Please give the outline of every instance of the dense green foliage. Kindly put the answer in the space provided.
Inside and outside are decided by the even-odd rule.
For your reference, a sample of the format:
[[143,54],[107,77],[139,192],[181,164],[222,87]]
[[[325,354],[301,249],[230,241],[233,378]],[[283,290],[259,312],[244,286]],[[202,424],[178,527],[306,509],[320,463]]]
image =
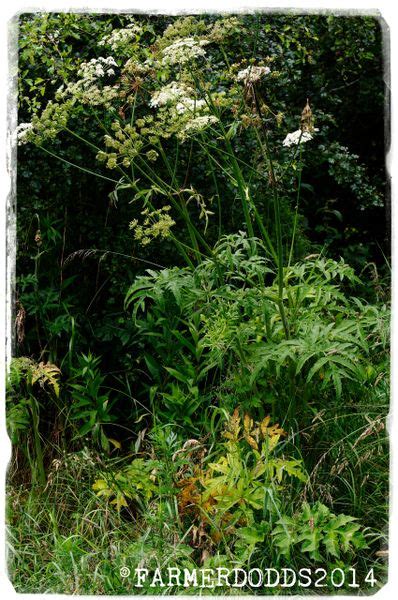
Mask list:
[[[7,422],[14,451],[9,473],[8,511],[11,579],[17,591],[108,594],[136,593],[133,578],[122,578],[121,567],[213,569],[320,568],[341,573],[343,591],[359,593],[385,581],[388,474],[388,445],[385,429],[389,398],[389,216],[384,168],[384,97],[380,24],[373,18],[318,15],[167,16],[70,14],[27,14],[20,17],[17,236],[15,348],[8,378]],[[187,593],[186,587],[153,585],[147,580],[141,593]],[[361,589],[349,587],[350,569],[356,569]],[[249,583],[242,593],[264,593]],[[277,586],[266,593],[299,592]],[[222,585],[214,593],[237,593]],[[334,593],[328,580],[322,592]]]

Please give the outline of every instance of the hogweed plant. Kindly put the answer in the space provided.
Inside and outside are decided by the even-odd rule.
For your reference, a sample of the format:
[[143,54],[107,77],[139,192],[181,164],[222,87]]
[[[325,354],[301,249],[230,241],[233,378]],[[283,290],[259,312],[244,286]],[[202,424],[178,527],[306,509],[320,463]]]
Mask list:
[[[76,80],[64,82],[42,112],[34,115],[30,123],[22,123],[17,129],[19,144],[33,143],[52,155],[51,142],[63,133],[76,137],[96,152],[97,161],[111,172],[112,176],[97,174],[114,182],[114,194],[125,193],[132,203],[140,205],[142,219],[134,219],[130,224],[135,240],[144,246],[156,239],[171,239],[189,267],[200,263],[204,257],[214,257],[214,245],[207,233],[209,219],[222,224],[222,205],[225,193],[239,200],[245,229],[251,241],[251,254],[258,254],[255,236],[260,238],[278,275],[278,306],[286,338],[290,335],[284,300],[285,279],[284,274],[287,258],[292,259],[297,216],[297,207],[289,258],[284,254],[281,219],[281,197],[284,193],[284,178],[289,176],[293,162],[298,171],[297,206],[299,201],[302,164],[302,143],[312,140],[315,130],[311,108],[307,101],[298,130],[283,137],[283,114],[267,104],[268,89],[281,74],[273,67],[273,56],[267,56],[258,64],[249,55],[232,64],[225,51],[225,44],[231,36],[245,34],[243,22],[235,17],[218,18],[212,26],[204,28],[201,22],[188,17],[168,26],[163,34],[154,38],[148,25],[131,20],[130,25],[104,36],[98,43],[98,48],[104,55],[76,65]],[[103,136],[103,148],[75,132],[72,127],[76,118],[87,119]],[[207,164],[213,192],[204,196],[192,173],[196,162]],[[274,219],[265,219],[260,206],[264,205],[258,190],[272,198]],[[285,167],[276,169],[274,154],[281,148],[291,148],[284,153]],[[248,143],[252,146],[253,161],[248,160],[245,150]],[[183,223],[187,236],[178,233]],[[299,148],[300,160],[296,165],[296,153]],[[261,171],[256,164],[264,160]],[[93,173],[94,168],[90,165],[85,169]]]
[[[329,163],[328,171],[351,187],[360,187],[364,172],[357,168],[352,180],[353,156],[336,142],[329,143],[326,114],[311,108],[310,92],[285,94],[285,81],[293,81],[289,50],[277,50],[292,33],[279,31],[271,44],[268,18],[259,15],[159,18],[126,15],[89,21],[90,43],[81,54],[67,48],[50,84],[55,91],[47,103],[22,99],[32,112],[30,121],[17,126],[18,145],[61,161],[63,169],[78,169],[87,177],[98,177],[108,206],[104,231],[84,222],[78,236],[68,238],[67,215],[54,221],[35,210],[26,238],[32,237],[34,276],[20,276],[16,329],[20,353],[33,354],[37,337],[41,358],[21,357],[11,363],[6,414],[16,462],[21,457],[31,470],[29,501],[35,508],[34,525],[48,557],[39,571],[51,575],[56,592],[136,593],[131,579],[118,577],[128,559],[150,571],[168,566],[215,568],[312,567],[346,569],[345,560],[362,575],[369,572],[386,536],[380,525],[387,487],[388,453],[383,419],[387,412],[389,304],[379,281],[374,306],[368,301],[378,268],[364,269],[360,276],[343,260],[304,240],[302,218],[305,163]],[[27,532],[32,525],[23,511],[23,493],[12,492],[11,520],[15,538],[14,568],[30,581],[32,557],[41,556]],[[88,260],[100,256],[96,277],[84,276],[84,290],[75,290],[78,274],[64,279],[62,270],[74,259]],[[56,255],[61,272],[59,291],[51,277],[42,291],[47,265]],[[155,588],[148,583],[142,593],[181,593],[176,587]],[[86,234],[96,248],[75,249]],[[78,214],[86,218],[86,207],[79,199]],[[376,186],[367,185],[363,197],[372,196]]]

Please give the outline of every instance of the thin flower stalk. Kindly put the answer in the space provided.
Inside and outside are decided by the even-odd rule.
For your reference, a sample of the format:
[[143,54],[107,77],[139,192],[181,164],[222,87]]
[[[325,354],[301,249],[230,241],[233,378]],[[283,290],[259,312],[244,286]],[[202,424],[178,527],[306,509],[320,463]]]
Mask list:
[[[264,143],[263,145],[256,127],[255,131],[260,144],[263,149],[268,161],[272,184],[271,186],[274,199],[274,208],[277,243],[277,257],[278,263],[277,267],[278,287],[278,304],[281,318],[286,338],[289,338],[289,328],[283,302],[284,288],[284,269],[283,252],[282,233],[280,209],[280,202],[278,190],[278,186],[271,153],[269,148],[268,139],[268,134],[264,125],[262,127]],[[253,96],[255,101],[256,109],[260,117],[262,117],[261,109],[254,86],[253,87]]]
[[290,267],[292,260],[293,256],[295,239],[297,227],[298,218],[298,214],[299,204],[301,192],[302,168],[302,147],[300,144],[299,157],[299,167],[297,181],[297,191],[295,211],[290,249],[288,263],[288,267]]

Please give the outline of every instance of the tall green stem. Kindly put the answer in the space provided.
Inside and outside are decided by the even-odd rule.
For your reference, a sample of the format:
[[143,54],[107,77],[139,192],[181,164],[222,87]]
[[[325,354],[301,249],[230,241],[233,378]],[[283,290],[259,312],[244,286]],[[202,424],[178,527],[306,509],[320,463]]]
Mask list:
[[[190,217],[185,201],[180,192],[178,192],[178,196],[183,216],[186,223],[191,241],[196,253],[197,258],[200,259],[200,253],[197,238],[194,231],[194,227],[191,221]],[[158,147],[164,163],[171,179],[171,183],[173,184],[176,178],[176,174],[175,169],[173,171],[165,153],[162,146],[159,141]]]
[[198,88],[206,98],[207,101],[212,110],[213,114],[218,117],[218,123],[222,132],[223,140],[230,158],[231,164],[235,179],[237,183],[238,189],[247,230],[248,234],[251,239],[251,246],[253,254],[255,254],[256,250],[254,239],[254,232],[252,220],[250,214],[249,207],[250,199],[249,188],[246,184],[242,173],[234,153],[228,134],[225,129],[216,106],[214,104],[211,94],[206,94],[199,82],[195,77],[194,79],[198,87]]
[[294,249],[294,245],[296,233],[298,217],[298,213],[299,203],[301,191],[302,166],[302,146],[303,145],[299,144],[299,167],[297,187],[297,193],[296,200],[295,213],[293,225],[293,230],[290,249],[288,263],[288,267],[290,267],[293,255]]
[[[278,190],[278,184],[276,178],[272,157],[269,147],[267,131],[263,123],[262,127],[264,142],[263,146],[260,136],[256,128],[255,131],[261,146],[265,152],[269,165],[272,193],[273,191],[275,221],[277,241],[277,258],[278,262],[277,266],[278,288],[278,304],[281,318],[286,338],[289,338],[289,329],[283,302],[284,286],[284,272],[282,232],[280,208],[280,200]],[[252,89],[257,112],[262,121],[262,115],[254,85]]]

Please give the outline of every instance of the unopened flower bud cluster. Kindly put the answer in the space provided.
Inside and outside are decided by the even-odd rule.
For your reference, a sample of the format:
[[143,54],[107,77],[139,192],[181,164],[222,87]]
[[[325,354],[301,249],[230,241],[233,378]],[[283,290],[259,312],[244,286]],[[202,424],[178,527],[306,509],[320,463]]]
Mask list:
[[170,236],[170,231],[175,222],[169,214],[171,207],[167,205],[155,210],[144,209],[141,213],[145,218],[141,225],[136,218],[130,222],[130,228],[134,233],[134,237],[141,245],[145,246],[151,243],[156,238],[165,239]]
[[97,158],[100,162],[104,162],[109,169],[113,169],[120,165],[128,167],[131,163],[139,154],[143,147],[144,143],[136,127],[129,124],[122,126],[119,121],[114,121],[112,125],[113,136],[108,134],[104,136],[104,142],[108,152],[101,151],[97,154]]

